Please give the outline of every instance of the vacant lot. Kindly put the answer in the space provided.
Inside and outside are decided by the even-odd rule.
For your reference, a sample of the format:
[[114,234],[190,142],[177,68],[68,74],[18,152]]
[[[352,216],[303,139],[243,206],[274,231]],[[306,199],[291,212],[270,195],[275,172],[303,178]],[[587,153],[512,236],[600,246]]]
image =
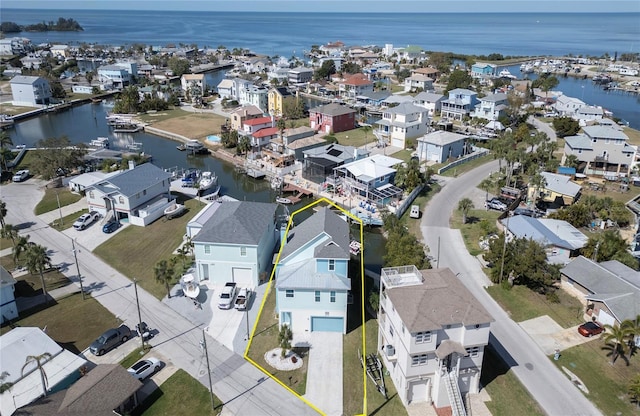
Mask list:
[[210,113],[193,113],[175,109],[153,114],[147,114],[139,118],[148,123],[153,127],[194,139],[203,139],[212,134],[220,134],[222,125],[227,121],[224,117]]
[[451,228],[456,228],[460,230],[467,249],[471,255],[475,256],[485,252],[479,245],[481,239],[483,239],[489,234],[497,232],[496,222],[498,218],[502,213],[494,210],[478,209],[473,209],[468,212],[466,225],[462,223],[462,213],[456,210],[451,218],[450,223]]
[[[33,297],[42,295],[42,282],[39,274],[33,274],[27,273],[16,278],[15,293],[15,297]],[[43,273],[46,287],[48,291],[62,287],[71,283],[68,278],[61,273],[56,268],[51,268]],[[13,271],[16,267],[12,255],[0,257],[0,263],[6,270]],[[22,255],[19,264],[24,264],[24,255]]]
[[81,195],[72,193],[67,187],[46,189],[45,194],[39,203],[35,206],[35,214],[38,215],[55,210],[59,207],[70,205],[79,201],[82,197]]

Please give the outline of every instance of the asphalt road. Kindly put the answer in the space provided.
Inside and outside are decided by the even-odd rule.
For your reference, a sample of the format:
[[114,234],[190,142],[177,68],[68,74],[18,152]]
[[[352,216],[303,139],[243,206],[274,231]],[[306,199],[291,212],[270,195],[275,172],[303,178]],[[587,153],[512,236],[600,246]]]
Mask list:
[[592,404],[550,360],[522,328],[512,320],[506,313],[488,294],[484,288],[491,283],[483,272],[479,261],[468,253],[459,230],[449,229],[449,220],[459,200],[467,195],[487,176],[498,169],[498,161],[492,161],[456,178],[447,180],[441,191],[431,199],[424,211],[421,227],[425,244],[430,248],[430,254],[434,259],[432,263],[433,267],[448,267],[455,273],[459,273],[459,278],[496,320],[492,323],[490,342],[513,371],[516,376],[548,415],[555,416],[601,415],[600,411]]
[[[207,336],[207,342],[214,392],[224,403],[223,415],[317,415],[315,411],[242,358],[226,348],[212,338]],[[151,341],[154,350],[171,360],[173,364],[185,370],[208,388],[207,367],[201,342],[203,338],[203,328],[195,326],[186,319],[142,289],[138,288],[142,319],[159,332]],[[7,222],[20,228],[20,234],[30,234],[30,240],[47,248],[53,264],[74,265],[70,239],[65,235],[53,229],[33,214],[34,208],[42,197],[44,191],[38,187],[44,184],[34,179],[21,183],[14,183],[2,186],[1,197],[7,205]],[[77,253],[85,289],[121,321],[133,329],[138,321],[135,296],[132,281],[105,263],[86,249],[82,249]],[[66,267],[72,279],[76,278],[75,267]]]

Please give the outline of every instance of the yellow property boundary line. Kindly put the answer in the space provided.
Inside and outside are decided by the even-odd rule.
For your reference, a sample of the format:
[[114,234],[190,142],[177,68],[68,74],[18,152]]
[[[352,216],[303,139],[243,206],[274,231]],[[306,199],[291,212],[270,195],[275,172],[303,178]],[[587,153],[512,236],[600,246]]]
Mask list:
[[[361,284],[361,308],[362,346],[363,356],[366,356],[365,299],[364,253],[363,232],[363,221],[332,201],[324,197],[295,211],[290,217],[276,258],[276,262],[271,273],[263,299],[252,329],[243,357],[265,374],[320,414],[324,416],[324,412],[318,408],[312,403],[293,390],[277,378],[273,377],[272,374],[250,358],[248,354],[250,348],[266,301],[270,293],[277,266],[290,229],[295,215],[303,211],[321,203],[325,203],[338,209],[353,220],[359,223],[360,227],[360,262]],[[366,367],[363,366],[362,372],[363,384],[363,413],[356,416],[362,416],[367,414],[367,380]]]

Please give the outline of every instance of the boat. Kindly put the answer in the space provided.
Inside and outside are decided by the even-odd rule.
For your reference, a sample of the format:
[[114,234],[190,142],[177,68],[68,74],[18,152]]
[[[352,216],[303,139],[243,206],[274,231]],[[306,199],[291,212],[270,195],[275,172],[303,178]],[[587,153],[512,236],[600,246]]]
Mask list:
[[8,128],[13,127],[15,122],[12,116],[5,114],[0,114],[0,128]]
[[183,144],[176,146],[177,150],[181,151],[185,151],[186,150],[186,146]]
[[92,147],[102,148],[107,149],[109,148],[109,139],[106,137],[99,137],[97,138],[92,140],[89,145]]
[[114,133],[136,133],[142,130],[143,128],[142,126],[135,124],[130,124],[124,123],[126,124],[118,124],[114,125]]
[[511,74],[509,70],[507,69],[503,69],[505,70],[500,71],[498,75],[500,78],[517,79],[517,77]]
[[183,187],[194,187],[198,183],[199,177],[200,176],[198,171],[194,169],[190,169],[185,172],[185,173],[182,178],[181,185]]
[[91,99],[92,104],[98,104],[102,102],[103,100],[102,98],[94,97],[92,98]]
[[289,198],[283,197],[277,197],[276,200],[277,203],[284,204],[292,204],[292,202]]
[[192,154],[209,154],[209,150],[200,142],[197,140],[193,139],[185,143],[185,150]]
[[176,203],[175,204],[175,200],[171,205],[166,208],[165,207],[164,214],[168,220],[175,217],[179,215],[184,211],[185,207],[184,205]]
[[200,192],[203,192],[217,185],[217,176],[211,172],[207,171],[203,172],[198,182],[198,188]]
[[271,188],[275,190],[277,190],[281,188],[283,182],[281,178],[279,177],[274,177],[271,181]]
[[180,281],[180,285],[184,295],[188,297],[193,299],[197,298],[200,292],[200,287],[193,274],[190,273],[183,276]]
[[353,240],[350,244],[349,246],[350,250],[350,254],[354,255],[358,255],[360,252],[361,248],[361,244],[359,241]]

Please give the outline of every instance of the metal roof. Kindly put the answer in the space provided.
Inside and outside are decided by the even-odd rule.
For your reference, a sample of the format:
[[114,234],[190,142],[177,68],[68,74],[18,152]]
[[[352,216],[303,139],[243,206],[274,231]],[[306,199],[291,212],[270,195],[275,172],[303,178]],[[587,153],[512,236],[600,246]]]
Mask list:
[[162,169],[150,163],[147,163],[137,166],[133,169],[128,169],[93,186],[105,193],[109,193],[116,190],[123,195],[127,197],[133,196],[145,190],[158,183],[171,178],[170,174]]
[[339,276],[334,273],[317,273],[316,268],[315,261],[302,261],[296,263],[285,265],[278,269],[278,276],[276,282],[276,289],[283,289],[329,290],[344,291],[351,289],[351,282],[349,278]]

